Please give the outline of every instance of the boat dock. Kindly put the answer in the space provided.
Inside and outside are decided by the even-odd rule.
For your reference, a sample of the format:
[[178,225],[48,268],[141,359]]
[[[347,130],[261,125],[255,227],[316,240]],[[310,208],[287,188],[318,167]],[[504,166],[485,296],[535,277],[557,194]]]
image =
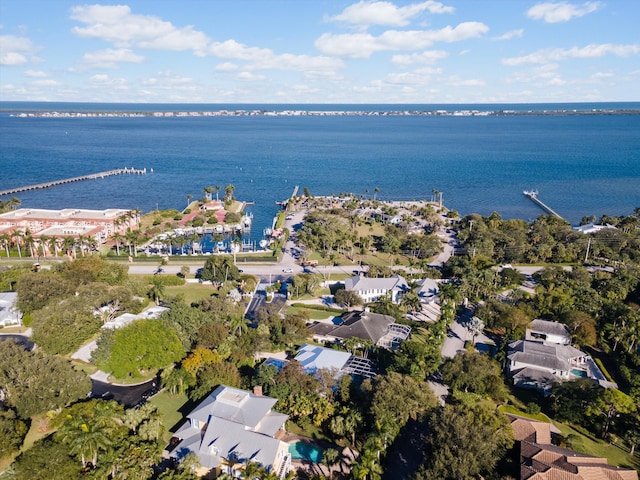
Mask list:
[[0,190],[0,196],[13,194],[32,190],[43,189],[59,185],[86,180],[98,179],[110,176],[126,174],[144,175],[147,173],[146,168],[142,169],[126,168],[117,169],[69,178],[20,187],[4,190]]
[[560,215],[544,203],[538,198],[538,191],[528,191],[526,190],[522,193],[548,213],[558,218],[563,219]]

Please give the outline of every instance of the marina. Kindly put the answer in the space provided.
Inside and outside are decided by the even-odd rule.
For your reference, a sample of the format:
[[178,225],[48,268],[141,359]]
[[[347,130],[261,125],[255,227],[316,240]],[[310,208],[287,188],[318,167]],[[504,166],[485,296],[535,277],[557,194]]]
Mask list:
[[125,167],[120,169],[115,169],[96,173],[57,180],[31,185],[4,190],[0,190],[0,196],[8,195],[33,190],[44,189],[59,185],[87,180],[100,179],[110,176],[127,174],[142,175],[146,174],[146,168],[142,169],[129,168]]

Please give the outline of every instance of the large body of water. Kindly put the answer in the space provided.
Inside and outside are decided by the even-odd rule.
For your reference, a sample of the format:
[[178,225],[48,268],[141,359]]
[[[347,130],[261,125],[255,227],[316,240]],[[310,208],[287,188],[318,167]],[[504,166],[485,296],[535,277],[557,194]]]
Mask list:
[[[542,200],[575,225],[584,216],[627,215],[640,205],[640,114],[464,116],[243,116],[167,118],[19,118],[9,113],[42,110],[159,111],[243,109],[398,110],[406,107],[388,106],[108,105],[50,104],[0,104],[0,190],[128,166],[154,170],[145,176],[117,176],[17,194],[25,207],[52,208],[139,208],[144,212],[159,208],[185,208],[188,194],[200,199],[204,186],[234,184],[237,199],[254,202],[254,235],[270,224],[279,201],[290,196],[295,186],[308,187],[313,196],[351,192],[371,196],[377,186],[379,200],[431,199],[433,188],[443,192],[445,205],[463,214],[497,212],[506,218],[534,219],[544,212],[521,193],[525,190],[537,189]],[[409,109],[554,110],[576,108],[571,105],[405,106]],[[640,109],[640,103],[624,104],[581,104],[582,109]]]

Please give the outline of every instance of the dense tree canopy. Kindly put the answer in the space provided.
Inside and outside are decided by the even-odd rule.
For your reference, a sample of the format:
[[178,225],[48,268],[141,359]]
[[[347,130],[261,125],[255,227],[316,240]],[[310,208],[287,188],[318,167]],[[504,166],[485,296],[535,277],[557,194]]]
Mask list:
[[110,350],[107,361],[101,367],[119,378],[136,377],[146,374],[151,371],[170,365],[184,357],[184,350],[174,330],[159,320],[137,320],[129,325],[116,330],[113,334],[113,342],[110,346]]
[[0,387],[4,393],[6,403],[15,408],[20,417],[27,418],[39,413],[60,408],[86,396],[91,389],[91,382],[85,373],[74,370],[67,360],[47,354],[39,350],[28,352],[21,346],[10,340],[0,341]]
[[425,441],[426,446],[425,463],[416,476],[416,480],[442,479],[447,480],[469,480],[478,478],[480,474],[493,472],[495,466],[513,444],[512,431],[507,418],[491,406],[479,404],[472,407],[464,406],[446,406],[442,410],[434,411],[429,419]]

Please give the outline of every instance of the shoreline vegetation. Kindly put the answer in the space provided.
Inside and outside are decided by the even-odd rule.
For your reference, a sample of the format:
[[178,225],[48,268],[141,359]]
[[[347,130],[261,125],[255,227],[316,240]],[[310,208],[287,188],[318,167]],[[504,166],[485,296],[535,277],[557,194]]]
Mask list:
[[321,110],[287,109],[270,110],[266,109],[249,109],[194,111],[173,110],[151,111],[28,111],[16,112],[12,110],[3,110],[10,113],[10,117],[27,118],[87,118],[106,117],[129,118],[151,117],[164,118],[179,117],[220,117],[243,116],[262,116],[266,117],[299,116],[555,116],[578,115],[640,115],[640,109],[625,109],[593,108],[591,109],[570,109],[514,110],[508,109],[490,110],[468,109],[451,110],[447,109],[434,109],[418,110],[414,109],[366,110]]

